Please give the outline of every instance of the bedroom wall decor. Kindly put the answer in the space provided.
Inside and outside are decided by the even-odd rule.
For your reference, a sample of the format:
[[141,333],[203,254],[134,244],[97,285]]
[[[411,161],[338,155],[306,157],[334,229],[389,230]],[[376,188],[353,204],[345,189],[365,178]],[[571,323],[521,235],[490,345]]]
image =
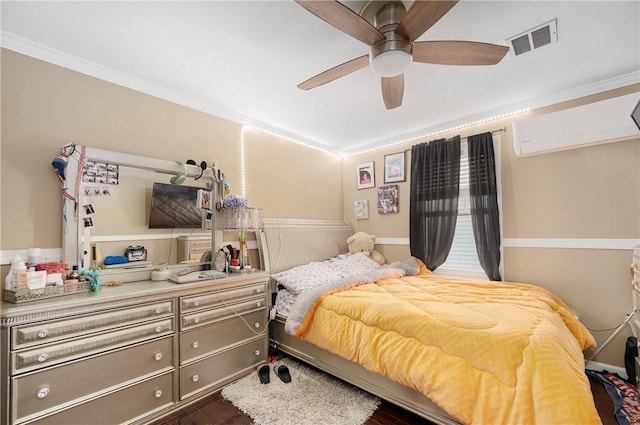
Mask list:
[[368,162],[357,164],[357,188],[360,189],[371,188],[375,187],[374,161],[368,161]]
[[354,202],[355,217],[357,220],[364,219],[368,219],[369,217],[369,211],[368,200],[359,200]]
[[378,193],[377,210],[379,214],[399,213],[398,204],[398,185],[387,185],[385,186],[380,186],[378,189]]
[[405,173],[405,151],[394,153],[384,155],[384,183],[402,182],[406,180]]

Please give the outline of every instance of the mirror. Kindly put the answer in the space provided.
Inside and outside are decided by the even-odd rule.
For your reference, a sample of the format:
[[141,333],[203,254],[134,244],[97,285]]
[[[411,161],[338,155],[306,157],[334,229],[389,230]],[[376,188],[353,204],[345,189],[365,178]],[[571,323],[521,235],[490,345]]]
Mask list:
[[215,207],[212,211],[211,229],[149,229],[149,217],[151,202],[151,194],[154,182],[170,183],[171,179],[186,174],[185,185],[199,187],[212,187],[211,200],[217,200],[223,175],[215,164],[204,170],[198,166],[87,147],[78,145],[67,159],[65,171],[66,182],[65,212],[63,216],[63,260],[72,265],[78,265],[80,269],[87,269],[94,262],[109,255],[122,255],[129,245],[141,245],[147,249],[147,262],[130,263],[142,267],[149,265],[172,264],[178,263],[178,236],[196,236],[208,243],[208,250],[222,240],[221,233],[215,226]]
[[[155,265],[166,264],[174,264],[190,259],[179,246],[178,240],[189,238],[205,241],[211,238],[210,221],[202,229],[202,223],[198,223],[198,227],[188,228],[177,227],[157,228],[150,228],[151,206],[154,183],[164,184],[181,192],[186,189],[195,188],[207,189],[207,185],[199,179],[186,178],[182,185],[171,185],[170,180],[175,177],[153,171],[121,166],[118,171],[118,184],[106,185],[82,184],[85,191],[83,207],[86,217],[91,218],[91,262],[100,264],[102,259],[108,256],[122,255],[129,245],[144,246],[147,252],[147,261]],[[195,211],[200,215],[204,210]],[[92,212],[87,215],[87,209]],[[161,222],[158,226],[165,226]]]

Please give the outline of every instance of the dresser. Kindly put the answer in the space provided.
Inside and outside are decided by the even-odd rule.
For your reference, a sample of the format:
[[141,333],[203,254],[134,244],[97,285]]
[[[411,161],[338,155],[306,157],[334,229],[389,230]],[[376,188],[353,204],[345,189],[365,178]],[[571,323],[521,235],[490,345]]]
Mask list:
[[3,303],[0,319],[2,391],[0,423],[13,425],[24,424],[111,424],[124,423],[141,424],[157,419],[195,402],[247,374],[268,358],[268,319],[267,274],[259,271],[210,281],[181,284],[148,281],[126,283],[118,287],[104,287],[99,292],[77,294],[22,304]]

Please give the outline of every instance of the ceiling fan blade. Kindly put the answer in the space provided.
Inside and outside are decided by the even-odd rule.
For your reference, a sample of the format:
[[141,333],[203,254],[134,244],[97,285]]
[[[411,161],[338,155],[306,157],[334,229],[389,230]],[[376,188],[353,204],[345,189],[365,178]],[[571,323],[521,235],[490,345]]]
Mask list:
[[385,36],[366,20],[346,6],[337,1],[310,1],[296,0],[296,2],[316,16],[345,33],[370,46],[379,41],[385,39]]
[[401,106],[403,98],[404,86],[404,74],[400,74],[393,77],[381,77],[382,94],[386,108],[388,110]]
[[413,42],[417,39],[438,21],[452,8],[457,4],[458,0],[448,1],[437,1],[414,1],[412,6],[409,9],[397,28],[396,32]]
[[509,47],[486,43],[467,41],[424,41],[422,42],[415,42],[413,46],[413,61],[417,62],[433,64],[454,65],[494,65],[501,61],[508,51]]
[[298,88],[305,90],[309,90],[337,79],[363,68],[369,65],[369,55],[365,55],[357,58],[336,66],[321,73],[299,84]]

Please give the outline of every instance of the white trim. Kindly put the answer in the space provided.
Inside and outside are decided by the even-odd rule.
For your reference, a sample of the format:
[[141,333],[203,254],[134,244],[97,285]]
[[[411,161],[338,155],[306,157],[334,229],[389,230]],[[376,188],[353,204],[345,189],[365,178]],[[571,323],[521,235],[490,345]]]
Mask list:
[[134,90],[228,120],[259,129],[263,129],[277,136],[304,144],[326,152],[347,156],[363,153],[420,138],[449,129],[463,127],[510,115],[517,111],[535,109],[586,96],[635,84],[640,81],[640,71],[633,72],[571,89],[532,99],[516,104],[508,105],[457,119],[434,126],[380,140],[374,140],[349,149],[337,151],[321,141],[311,139],[284,129],[238,114],[216,108],[204,103],[200,100],[98,64],[7,32],[1,31],[0,45],[4,48]]
[[469,127],[481,123],[500,119],[520,113],[599,93],[632,85],[640,82],[640,71],[629,73],[581,86],[532,99],[515,104],[507,105],[491,110],[487,110],[480,113],[445,122],[429,128],[425,128],[384,139],[346,149],[341,152],[343,158],[364,153],[374,150],[423,139],[432,135],[451,132],[457,129]]
[[263,221],[264,229],[280,229],[289,228],[316,229],[314,228],[323,229],[344,229],[346,228],[351,229],[350,225],[347,221],[343,220],[306,219],[271,218],[264,218]]
[[[640,244],[640,239],[628,239],[580,238],[503,238],[503,248],[547,248],[570,249],[603,249],[626,250],[631,250],[636,246]],[[378,237],[375,244],[384,245],[410,245],[410,238],[395,238]]]
[[24,38],[2,30],[0,40],[1,47],[96,78],[137,91],[234,122],[251,127],[267,131],[277,136],[298,142],[325,152],[339,154],[326,146],[326,144],[274,126],[270,124],[255,120],[243,115],[213,107],[192,96],[187,96],[181,93],[113,69]]
[[[119,235],[121,236],[92,237],[91,242],[110,242],[126,240],[148,240],[171,239],[166,235]],[[0,265],[10,265],[18,254],[23,260],[27,260],[27,249],[19,249],[17,250],[0,250]],[[41,249],[41,260],[48,262],[53,262],[62,261],[62,248],[51,248],[49,249]],[[247,249],[258,249],[257,241],[249,240],[247,243]],[[222,245],[231,245],[237,248],[239,244],[237,240],[233,241],[224,241]],[[185,234],[183,235],[172,235],[176,238],[179,236],[196,236],[200,239],[200,235],[192,235]],[[210,235],[208,234],[205,236],[210,240]],[[157,237],[144,237],[146,236],[159,236]]]
[[[28,249],[19,249],[15,250],[0,250],[0,265],[8,265],[12,263],[16,256],[16,255],[20,255],[21,258],[26,261],[28,257],[27,254]],[[54,262],[61,261],[62,257],[62,248],[50,248],[46,249],[42,248],[40,257],[43,261]]]
[[376,240],[376,244],[385,245],[406,245],[406,246],[410,245],[410,239],[408,238],[393,238],[377,237]]
[[164,233],[160,234],[115,235],[97,236],[91,236],[91,242],[116,242],[120,241],[143,240],[155,240],[172,239],[184,236],[187,237],[204,238],[211,239],[211,235],[210,232],[205,233],[199,232],[197,233],[178,233],[168,234]]
[[640,239],[623,239],[585,238],[503,238],[503,246],[506,248],[541,248],[564,249],[604,249],[627,250],[631,250],[640,243]]
[[611,373],[615,373],[625,379],[628,379],[628,375],[625,368],[620,367],[604,363],[594,361],[586,362],[586,368],[592,370],[599,372],[603,372],[606,371]]

